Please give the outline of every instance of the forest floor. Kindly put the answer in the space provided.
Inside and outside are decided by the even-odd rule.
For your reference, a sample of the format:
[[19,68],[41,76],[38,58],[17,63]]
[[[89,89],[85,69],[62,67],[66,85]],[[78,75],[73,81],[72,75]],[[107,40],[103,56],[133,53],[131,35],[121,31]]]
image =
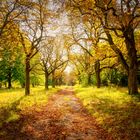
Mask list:
[[29,110],[22,111],[20,114],[20,119],[16,121],[9,123],[7,123],[3,124],[3,126],[0,131],[3,131],[3,135],[0,136],[0,140],[112,140],[112,139],[111,135],[106,132],[103,128],[97,124],[96,119],[91,116],[71,89],[65,89],[59,91],[55,94],[51,96],[47,104],[39,108],[33,107]]

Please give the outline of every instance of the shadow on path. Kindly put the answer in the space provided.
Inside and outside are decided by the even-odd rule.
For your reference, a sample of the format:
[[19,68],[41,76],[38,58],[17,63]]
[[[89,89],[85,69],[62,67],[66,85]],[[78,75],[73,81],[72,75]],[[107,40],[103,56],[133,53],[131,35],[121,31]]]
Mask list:
[[35,106],[31,108],[25,112],[21,112],[20,117],[21,115],[20,120],[8,124],[4,124],[2,129],[5,133],[0,138],[0,139],[7,140],[112,140],[112,137],[99,126],[96,122],[94,118],[90,116],[86,110],[82,105],[78,98],[75,97],[74,92],[70,89],[65,89],[67,90],[62,90],[53,95],[49,100],[49,101],[47,105],[40,108],[36,108]]

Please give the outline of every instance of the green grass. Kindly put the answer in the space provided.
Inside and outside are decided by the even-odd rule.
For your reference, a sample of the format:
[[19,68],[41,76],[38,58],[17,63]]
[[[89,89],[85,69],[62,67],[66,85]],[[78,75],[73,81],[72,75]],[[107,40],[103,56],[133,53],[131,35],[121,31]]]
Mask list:
[[2,125],[4,121],[5,122],[9,122],[14,121],[18,119],[19,119],[19,114],[22,110],[23,111],[30,109],[32,106],[36,106],[38,108],[43,105],[47,103],[49,97],[53,94],[58,90],[58,88],[52,89],[46,92],[44,89],[44,87],[36,87],[31,89],[31,94],[29,96],[25,96],[24,93],[24,89],[1,89],[0,92],[0,125]]
[[99,124],[105,129],[113,135],[113,137],[117,140],[124,139],[128,139],[136,140],[140,138],[140,102],[138,97],[131,96],[127,94],[127,89],[123,88],[117,88],[119,89],[113,88],[109,88],[105,87],[98,89],[96,87],[92,88],[94,87],[83,88],[79,86],[78,85],[75,89],[77,97],[83,102],[83,104],[88,110],[96,119]]

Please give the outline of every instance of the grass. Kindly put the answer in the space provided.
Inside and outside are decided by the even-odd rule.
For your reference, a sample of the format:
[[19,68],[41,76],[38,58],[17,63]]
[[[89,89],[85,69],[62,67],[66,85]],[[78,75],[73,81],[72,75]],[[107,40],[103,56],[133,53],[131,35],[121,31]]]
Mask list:
[[83,88],[79,86],[78,85],[75,89],[77,97],[83,102],[83,104],[88,110],[96,119],[99,124],[110,133],[113,135],[114,139],[119,140],[121,139],[126,140],[124,139],[130,140],[128,139],[136,140],[140,138],[140,102],[138,97],[133,97],[127,94],[127,89],[123,88],[117,88],[119,89],[113,88],[109,88],[105,87],[98,89],[96,87],[92,88],[94,87]]
[[41,106],[47,103],[49,97],[53,94],[58,90],[58,88],[52,89],[46,92],[44,89],[44,87],[36,87],[31,89],[31,94],[28,96],[24,96],[24,89],[1,89],[0,92],[0,126],[5,122],[9,122],[14,121],[18,119],[19,119],[19,113],[22,111],[28,110],[30,107],[35,106],[39,108]]

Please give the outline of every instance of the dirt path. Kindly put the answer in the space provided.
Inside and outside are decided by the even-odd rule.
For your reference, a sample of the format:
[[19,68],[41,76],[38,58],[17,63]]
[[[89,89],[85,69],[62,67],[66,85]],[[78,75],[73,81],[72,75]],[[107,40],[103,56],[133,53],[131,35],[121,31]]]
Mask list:
[[94,118],[89,115],[80,102],[75,96],[73,91],[69,89],[65,89],[67,90],[62,90],[60,91],[56,94],[51,97],[47,105],[43,107],[42,106],[39,110],[34,107],[30,112],[25,112],[21,114],[21,119],[17,122],[11,123],[13,124],[7,125],[5,123],[5,128],[8,134],[3,137],[4,138],[0,137],[0,139],[5,140],[111,140],[111,137],[102,129],[98,126]]

